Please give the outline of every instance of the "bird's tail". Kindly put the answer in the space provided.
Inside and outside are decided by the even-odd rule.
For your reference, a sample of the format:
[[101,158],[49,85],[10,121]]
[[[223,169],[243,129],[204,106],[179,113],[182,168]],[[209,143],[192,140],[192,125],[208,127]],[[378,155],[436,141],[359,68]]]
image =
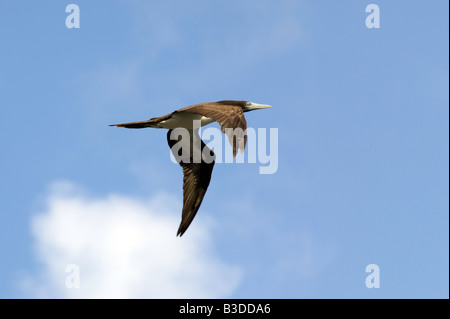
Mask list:
[[144,128],[149,127],[157,128],[159,127],[158,123],[151,119],[151,120],[136,122],[125,123],[117,124],[113,124],[109,126],[111,126],[122,127],[136,129]]

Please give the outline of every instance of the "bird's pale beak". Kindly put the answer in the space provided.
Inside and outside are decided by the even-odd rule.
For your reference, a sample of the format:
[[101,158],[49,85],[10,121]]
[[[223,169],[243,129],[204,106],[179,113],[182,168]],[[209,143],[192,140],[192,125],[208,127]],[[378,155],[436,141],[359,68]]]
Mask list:
[[270,105],[261,104],[250,102],[250,105],[246,108],[250,111],[251,110],[261,109],[269,108],[273,107]]

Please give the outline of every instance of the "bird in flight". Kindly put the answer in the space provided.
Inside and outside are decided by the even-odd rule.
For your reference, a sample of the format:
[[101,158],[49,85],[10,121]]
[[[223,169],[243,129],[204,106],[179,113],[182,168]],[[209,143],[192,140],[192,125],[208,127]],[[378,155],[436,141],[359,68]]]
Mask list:
[[[233,150],[233,157],[235,157],[238,151],[244,152],[246,144],[246,133],[247,125],[244,112],[267,108],[272,106],[245,101],[226,100],[222,101],[201,103],[182,108],[164,116],[158,117],[145,121],[109,125],[112,126],[138,129],[147,127],[168,129],[167,140],[173,154],[183,169],[183,198],[182,219],[176,235],[182,236],[192,222],[202,202],[210,181],[215,159],[215,154],[201,139],[198,133],[198,127],[207,125],[215,121],[219,123],[223,133],[227,135]],[[189,134],[189,141],[183,140],[183,134],[175,134],[179,128],[184,128]],[[180,153],[186,147],[189,151],[187,155]],[[181,143],[180,147],[174,147],[177,143]],[[196,154],[201,154],[200,158],[195,158]]]

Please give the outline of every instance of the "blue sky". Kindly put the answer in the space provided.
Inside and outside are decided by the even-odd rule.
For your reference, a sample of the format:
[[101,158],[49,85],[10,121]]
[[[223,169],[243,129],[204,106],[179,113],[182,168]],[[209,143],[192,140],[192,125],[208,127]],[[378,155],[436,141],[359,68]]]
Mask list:
[[[164,1],[75,1],[80,9],[80,29],[66,29],[66,1],[0,1],[0,53],[1,155],[0,298],[63,297],[196,297],[253,298],[448,298],[449,284],[449,170],[449,100],[448,1],[351,1]],[[248,125],[255,128],[278,128],[278,171],[272,175],[258,175],[258,164],[216,164],[208,192],[194,222],[182,238],[175,238],[181,211],[181,169],[170,161],[164,130],[126,130],[111,127],[107,124],[140,120],[160,116],[197,102],[238,99],[273,105],[272,109],[247,113]],[[81,288],[71,289],[64,286],[66,264],[79,264]],[[365,6],[375,2],[380,8],[380,29],[367,29]],[[365,266],[376,263],[380,270],[380,288],[367,289]]]

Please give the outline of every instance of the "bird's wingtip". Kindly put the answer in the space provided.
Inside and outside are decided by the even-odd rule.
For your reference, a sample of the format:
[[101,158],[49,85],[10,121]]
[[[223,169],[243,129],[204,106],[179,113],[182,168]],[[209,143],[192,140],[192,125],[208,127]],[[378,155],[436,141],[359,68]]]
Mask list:
[[177,231],[177,237],[182,237],[185,232],[187,229],[188,228],[185,228],[180,225],[180,226]]

